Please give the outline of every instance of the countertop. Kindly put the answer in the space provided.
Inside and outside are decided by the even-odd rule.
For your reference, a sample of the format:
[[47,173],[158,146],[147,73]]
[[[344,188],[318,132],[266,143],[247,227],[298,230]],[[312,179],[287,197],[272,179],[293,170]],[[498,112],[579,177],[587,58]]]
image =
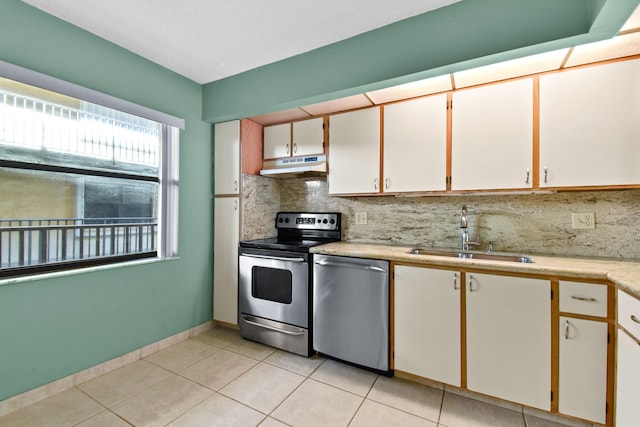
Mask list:
[[346,242],[342,241],[322,245],[311,248],[312,253],[375,259],[439,266],[520,273],[540,275],[559,276],[578,279],[605,280],[610,281],[634,297],[640,299],[640,261],[623,261],[598,258],[578,258],[537,255],[530,255],[534,263],[524,263],[488,260],[466,259],[428,255],[421,255],[409,254],[413,246],[401,246],[378,244]]

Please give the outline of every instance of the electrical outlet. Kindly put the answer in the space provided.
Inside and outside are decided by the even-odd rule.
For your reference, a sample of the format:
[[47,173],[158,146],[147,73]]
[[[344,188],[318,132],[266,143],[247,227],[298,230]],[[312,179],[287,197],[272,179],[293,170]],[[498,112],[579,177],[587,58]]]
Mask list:
[[595,229],[595,217],[593,212],[574,213],[575,212],[571,214],[572,216],[572,229]]
[[355,215],[355,224],[360,225],[366,225],[367,223],[367,212],[356,212]]

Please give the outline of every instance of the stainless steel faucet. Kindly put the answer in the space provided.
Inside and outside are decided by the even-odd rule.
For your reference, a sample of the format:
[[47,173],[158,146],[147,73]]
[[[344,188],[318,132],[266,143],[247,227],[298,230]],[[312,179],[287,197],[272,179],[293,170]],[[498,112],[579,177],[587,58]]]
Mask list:
[[468,251],[470,246],[479,246],[481,243],[478,238],[476,241],[469,241],[468,224],[467,209],[466,205],[462,205],[462,211],[460,223],[460,227],[462,230],[462,234],[461,247],[463,251]]

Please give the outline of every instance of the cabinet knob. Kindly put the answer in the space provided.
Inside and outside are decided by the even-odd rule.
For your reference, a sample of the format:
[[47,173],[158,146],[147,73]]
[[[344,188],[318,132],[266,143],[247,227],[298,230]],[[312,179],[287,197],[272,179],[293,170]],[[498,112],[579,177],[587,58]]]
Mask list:
[[290,153],[289,149],[290,145],[288,144],[286,144],[286,146],[285,150],[287,155],[291,154]]
[[234,211],[237,211],[238,209],[238,202],[239,201],[235,200],[234,201],[233,207]]
[[456,273],[454,273],[453,285],[453,289],[456,290],[460,289],[459,288],[457,284],[458,278],[458,274]]
[[233,185],[234,191],[236,191],[238,190],[238,181],[236,180],[234,180],[234,187]]
[[468,281],[469,293],[474,292],[473,285],[473,277],[470,273],[468,277]]
[[566,320],[565,323],[565,329],[564,336],[565,340],[568,340],[569,338],[569,330],[570,324],[568,320]]
[[374,190],[378,190],[378,178],[374,178]]
[[544,168],[544,183],[547,183],[548,181],[548,169],[546,165]]
[[293,145],[293,153],[296,154],[297,152],[297,145],[295,142]]
[[527,167],[526,174],[526,178],[525,183],[528,184],[529,184],[530,176],[530,171]]
[[390,187],[390,178],[386,177],[388,178],[385,178],[385,189],[387,189],[387,191]]

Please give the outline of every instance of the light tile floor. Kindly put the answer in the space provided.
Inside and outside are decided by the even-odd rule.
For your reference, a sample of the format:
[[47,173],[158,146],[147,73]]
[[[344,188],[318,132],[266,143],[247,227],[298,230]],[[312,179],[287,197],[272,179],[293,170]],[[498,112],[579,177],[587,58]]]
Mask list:
[[266,427],[289,426],[380,426],[471,427],[475,426],[560,427],[564,426],[520,411],[510,410],[448,392],[396,378],[388,378],[344,364],[319,357],[305,358],[242,339],[236,330],[215,328],[116,370],[0,418],[0,426],[80,426],[87,427],[110,426],[257,426]]

